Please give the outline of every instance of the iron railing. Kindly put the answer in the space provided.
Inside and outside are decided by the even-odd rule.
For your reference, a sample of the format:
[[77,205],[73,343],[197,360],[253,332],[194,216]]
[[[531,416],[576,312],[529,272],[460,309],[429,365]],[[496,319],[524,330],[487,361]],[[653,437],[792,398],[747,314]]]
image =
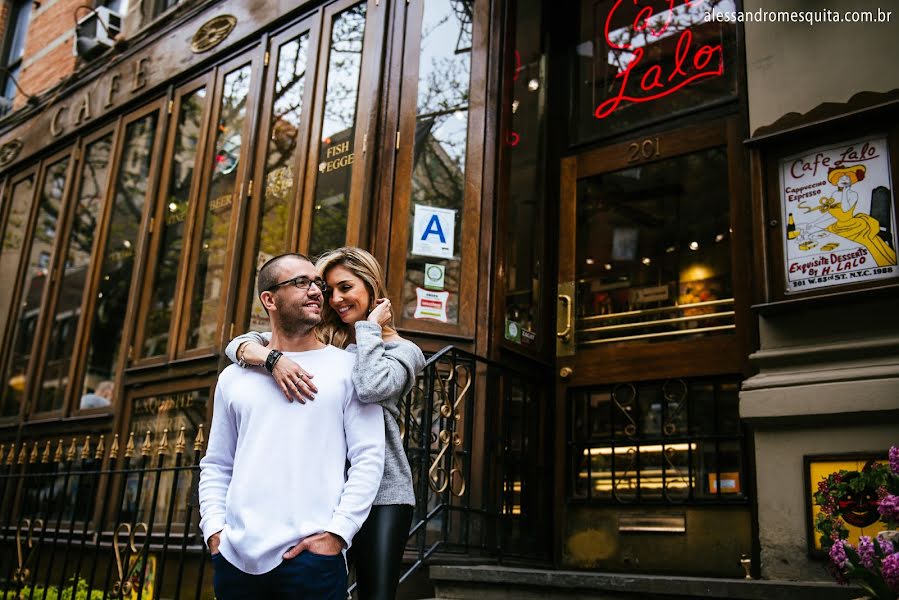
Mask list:
[[[213,598],[211,566],[198,526],[197,483],[205,439],[202,424],[192,436],[187,431],[130,434],[121,446],[119,436],[31,442],[0,446],[0,599],[123,598]],[[537,549],[548,549],[549,486],[540,480],[549,464],[547,437],[539,435],[534,426],[550,427],[538,410],[545,405],[547,387],[532,373],[515,370],[450,346],[431,356],[401,407],[401,428],[414,480],[417,502],[407,548],[408,567],[400,581],[405,581],[423,565],[457,555],[493,561],[514,555],[545,559]]]

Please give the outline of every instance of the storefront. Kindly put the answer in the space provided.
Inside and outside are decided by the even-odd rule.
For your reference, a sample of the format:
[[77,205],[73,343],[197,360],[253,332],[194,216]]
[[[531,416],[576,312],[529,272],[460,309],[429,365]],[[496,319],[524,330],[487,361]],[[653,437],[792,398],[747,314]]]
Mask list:
[[[898,174],[895,94],[847,106],[833,126],[814,113],[796,133],[773,98],[789,96],[788,85],[773,91],[758,78],[765,43],[759,29],[710,18],[706,3],[626,3],[614,0],[549,3],[538,0],[345,0],[304,4],[227,0],[178,9],[132,46],[98,61],[0,133],[3,245],[0,296],[0,442],[15,445],[73,436],[185,429],[190,440],[209,419],[216,375],[226,363],[220,350],[235,333],[268,326],[253,289],[256,270],[268,257],[292,250],[314,255],[343,244],[366,246],[384,263],[398,329],[430,353],[449,345],[533,374],[547,391],[519,390],[502,403],[488,393],[477,396],[474,455],[501,457],[473,474],[498,485],[510,552],[552,568],[718,577],[823,578],[818,564],[783,570],[775,565],[786,550],[776,542],[782,494],[771,489],[783,477],[799,477],[788,496],[801,503],[801,466],[786,474],[778,463],[785,452],[794,462],[819,451],[818,416],[855,423],[845,450],[871,450],[863,438],[888,442],[898,410],[895,372],[896,202],[890,181]],[[816,263],[802,246],[810,221],[788,195],[817,190],[802,180],[819,154],[835,162],[843,151],[881,160],[866,167],[876,198],[864,206],[887,234],[867,243],[831,232],[815,245],[837,244],[849,264],[876,245],[883,259],[847,268],[846,280],[809,281]],[[841,382],[874,387],[872,403],[859,412],[841,400],[781,402],[785,391],[830,397]],[[822,351],[835,374],[826,392],[798,388],[819,375],[807,356]],[[852,327],[834,311],[846,300],[865,324]],[[491,425],[515,442],[493,449]],[[809,443],[783,449],[794,428]],[[871,425],[858,412],[887,419],[892,425]],[[868,357],[878,365],[843,376]],[[791,515],[791,528],[804,534],[806,522]],[[734,11],[738,5],[723,0],[713,10]]]

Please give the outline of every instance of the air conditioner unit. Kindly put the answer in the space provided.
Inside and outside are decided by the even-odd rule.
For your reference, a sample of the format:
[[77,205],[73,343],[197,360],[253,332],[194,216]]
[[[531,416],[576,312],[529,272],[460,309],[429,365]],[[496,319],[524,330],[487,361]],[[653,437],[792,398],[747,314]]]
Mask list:
[[106,7],[101,6],[94,8],[89,14],[77,20],[73,52],[75,56],[89,60],[101,54],[115,45],[115,37],[121,32],[122,20],[120,15]]

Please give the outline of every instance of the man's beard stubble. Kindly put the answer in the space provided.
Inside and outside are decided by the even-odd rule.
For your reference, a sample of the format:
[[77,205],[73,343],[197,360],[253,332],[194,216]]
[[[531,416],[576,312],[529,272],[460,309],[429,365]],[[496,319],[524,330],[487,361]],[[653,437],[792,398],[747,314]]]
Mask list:
[[279,324],[280,329],[288,336],[293,337],[307,334],[321,322],[321,315],[311,314],[306,307],[298,303],[280,302],[276,299],[279,315],[280,315]]

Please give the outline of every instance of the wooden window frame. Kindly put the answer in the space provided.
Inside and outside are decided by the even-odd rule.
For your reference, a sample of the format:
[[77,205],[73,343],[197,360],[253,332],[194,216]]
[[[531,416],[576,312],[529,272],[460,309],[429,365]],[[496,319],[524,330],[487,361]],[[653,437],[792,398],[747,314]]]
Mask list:
[[[781,234],[781,207],[779,167],[781,159],[814,148],[881,134],[886,138],[890,153],[890,173],[893,186],[893,214],[899,222],[899,194],[895,188],[899,179],[899,127],[896,123],[897,108],[893,106],[870,114],[855,115],[845,120],[841,127],[830,122],[810,127],[787,139],[788,131],[757,142],[761,146],[753,151],[752,164],[754,179],[759,182],[753,204],[757,209],[754,227],[760,241],[756,248],[756,255],[761,257],[756,263],[757,272],[765,275],[765,288],[759,308],[831,297],[837,298],[845,293],[866,292],[894,286],[899,290],[899,278],[894,277],[871,281],[812,289],[787,293],[784,269],[784,242]],[[899,232],[894,232],[894,246],[899,238]]]
[[[142,325],[136,329],[133,344],[133,359],[130,363],[130,368],[148,367],[165,364],[174,358],[176,348],[172,341],[177,334],[180,323],[181,307],[180,300],[186,274],[180,266],[190,245],[189,240],[192,230],[192,217],[195,211],[193,205],[185,217],[185,227],[182,239],[182,249],[179,258],[179,272],[175,286],[166,351],[157,355],[147,357],[142,354],[146,333],[146,327],[155,279],[159,266],[158,261],[167,204],[168,190],[172,177],[172,169],[170,163],[161,174],[156,196],[150,201],[153,227],[149,238],[146,266],[140,274],[141,290],[136,322]],[[179,130],[178,123],[180,115],[182,99],[204,87],[208,93],[201,118],[201,131],[208,134],[211,115],[215,69],[213,68],[188,82],[178,86],[174,92],[170,111],[166,120],[170,123],[163,146],[163,157],[171,157]],[[207,135],[200,135],[194,159],[194,174],[190,186],[189,199],[198,198],[201,174],[200,163],[205,155]]]
[[[36,365],[30,369],[32,385],[42,385],[46,370],[51,336],[65,277],[65,266],[77,205],[77,198],[82,184],[86,149],[94,143],[107,136],[111,139],[110,159],[103,194],[101,209],[97,222],[101,224],[107,220],[112,170],[116,162],[118,131],[118,120],[94,131],[79,140],[77,147],[77,160],[73,160],[74,173],[70,173],[67,183],[68,189],[63,196],[65,204],[61,206],[57,238],[51,263],[52,271],[50,293],[42,299],[40,322],[35,341],[39,359]],[[73,349],[79,348],[78,335],[86,304],[86,296],[91,288],[89,284],[97,275],[96,257],[98,236],[94,236],[85,284],[79,307],[81,312],[76,323],[75,338]],[[30,420],[52,418],[66,415],[72,394],[71,383],[69,378],[60,409],[39,412],[35,411],[26,416]],[[70,378],[79,356],[76,349],[65,375]],[[42,390],[31,389],[29,397],[35,405]]]
[[[30,177],[34,180],[28,216],[23,233],[22,250],[15,271],[15,278],[13,282],[13,292],[10,299],[9,312],[5,327],[0,329],[0,372],[4,373],[13,352],[14,336],[19,313],[19,300],[24,284],[24,272],[26,268],[25,249],[30,247],[33,235],[35,217],[36,213],[38,183],[40,172],[41,163],[36,163],[20,171],[13,176],[6,178],[6,189],[2,216],[3,222],[3,238],[0,238],[0,244],[5,238],[7,222],[11,208],[12,192],[17,184]],[[17,423],[21,415],[21,405],[16,416],[4,417],[0,416],[0,427]]]
[[[119,119],[110,174],[109,187],[92,256],[92,272],[82,302],[82,315],[78,325],[75,352],[79,359],[73,362],[69,375],[70,388],[70,413],[81,415],[108,414],[117,410],[122,398],[123,373],[128,361],[128,350],[137,320],[129,317],[134,315],[142,281],[142,270],[145,265],[149,231],[149,217],[154,210],[153,201],[156,196],[155,184],[159,182],[158,171],[161,160],[161,150],[165,143],[165,129],[167,122],[165,110],[165,97],[160,97]],[[155,137],[150,156],[150,179],[138,230],[138,238],[135,242],[134,269],[129,287],[124,324],[117,361],[114,367],[115,395],[109,407],[81,409],[78,403],[81,393],[80,387],[86,374],[86,356],[89,346],[104,256],[97,256],[106,247],[115,200],[115,182],[122,164],[128,127],[133,123],[154,113],[158,113],[158,127],[162,134]],[[73,387],[77,381],[79,388]]]
[[[245,213],[255,150],[254,140],[258,132],[258,102],[263,72],[263,56],[266,44],[258,44],[244,50],[240,54],[216,67],[214,77],[214,94],[207,108],[209,115],[206,125],[205,150],[199,173],[201,179],[195,202],[191,203],[187,218],[190,222],[189,234],[185,236],[179,278],[182,286],[180,294],[176,293],[175,309],[179,313],[177,337],[170,333],[169,351],[173,338],[176,342],[175,357],[185,359],[218,356],[225,337],[231,333],[225,329],[225,323],[231,322],[236,295],[233,289],[235,280],[240,271],[237,231]],[[212,174],[213,155],[218,129],[210,125],[216,123],[221,113],[224,81],[228,75],[249,64],[251,70],[242,138],[246,140],[246,147],[242,149],[233,191],[228,240],[226,247],[221,303],[216,320],[218,335],[217,343],[190,349],[186,348],[190,324],[191,297],[196,280],[197,268],[203,236],[204,219],[209,200],[208,195]]]
[[[469,95],[463,203],[461,210],[462,227],[457,231],[460,241],[460,279],[458,323],[454,324],[404,317],[402,303],[409,244],[413,156],[417,108],[417,99],[421,45],[421,23],[423,16],[423,0],[418,0],[405,4],[399,2],[397,10],[405,11],[402,20],[406,34],[402,50],[402,74],[399,82],[398,131],[401,142],[395,158],[388,277],[387,285],[390,296],[399,307],[394,316],[399,331],[415,334],[434,334],[450,338],[474,340],[479,289],[481,214],[483,185],[487,99],[490,6],[488,0],[474,0],[471,58],[469,80]],[[411,32],[409,24],[415,24]]]

